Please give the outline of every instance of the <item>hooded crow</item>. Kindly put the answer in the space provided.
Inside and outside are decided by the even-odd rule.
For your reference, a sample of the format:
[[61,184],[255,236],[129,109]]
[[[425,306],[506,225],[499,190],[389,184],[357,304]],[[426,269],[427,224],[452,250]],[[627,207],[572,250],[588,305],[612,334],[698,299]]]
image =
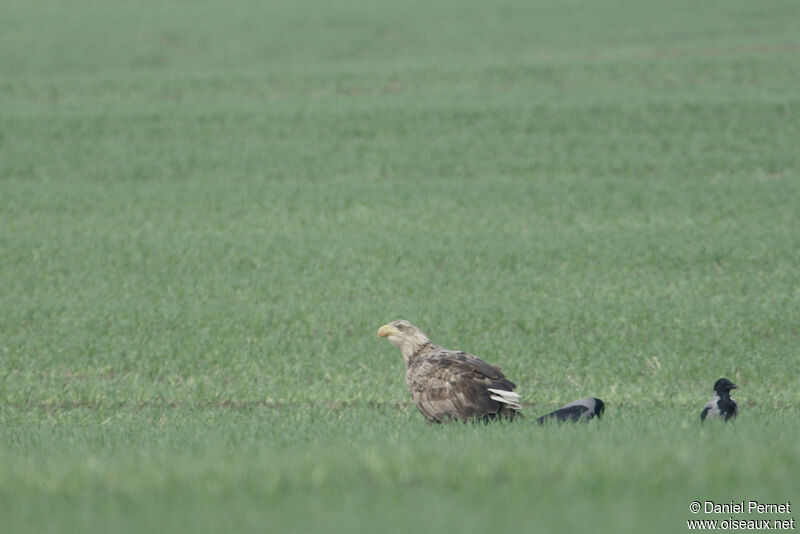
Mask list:
[[738,407],[736,403],[730,396],[730,391],[737,388],[737,386],[724,377],[717,380],[714,385],[714,395],[711,401],[706,404],[701,412],[700,417],[701,421],[708,419],[721,419],[726,421],[737,416],[738,412]]
[[543,416],[539,417],[536,421],[541,424],[551,420],[556,420],[560,422],[570,421],[575,422],[580,421],[587,422],[594,417],[601,419],[604,412],[605,406],[603,400],[596,398],[585,398],[571,402],[556,410]]

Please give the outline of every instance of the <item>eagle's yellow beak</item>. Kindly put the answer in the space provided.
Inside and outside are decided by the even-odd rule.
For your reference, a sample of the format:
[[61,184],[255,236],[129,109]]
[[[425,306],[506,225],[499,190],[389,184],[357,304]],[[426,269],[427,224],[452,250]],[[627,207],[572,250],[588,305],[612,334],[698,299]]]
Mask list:
[[390,336],[395,335],[399,335],[401,331],[387,324],[380,327],[377,333],[378,338]]

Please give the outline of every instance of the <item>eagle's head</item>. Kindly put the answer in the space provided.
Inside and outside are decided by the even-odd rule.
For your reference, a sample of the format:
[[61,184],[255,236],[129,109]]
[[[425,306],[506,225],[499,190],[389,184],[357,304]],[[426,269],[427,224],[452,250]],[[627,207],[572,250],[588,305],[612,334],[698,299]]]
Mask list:
[[380,327],[377,333],[377,337],[386,337],[391,344],[399,348],[407,364],[410,357],[415,354],[430,341],[424,333],[417,327],[408,321],[403,319],[398,319]]

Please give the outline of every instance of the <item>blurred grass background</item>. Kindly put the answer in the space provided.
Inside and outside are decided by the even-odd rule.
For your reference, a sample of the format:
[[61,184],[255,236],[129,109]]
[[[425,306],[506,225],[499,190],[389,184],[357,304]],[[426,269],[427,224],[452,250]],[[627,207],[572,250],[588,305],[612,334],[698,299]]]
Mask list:
[[[798,457],[800,265],[800,7],[792,1],[628,2],[279,2],[4,2],[0,4],[0,510],[14,532],[193,530],[378,531],[511,528],[526,530],[632,532],[683,529],[690,500],[768,498],[780,502],[800,494],[791,476]],[[398,351],[374,338],[378,326],[400,316],[415,322],[437,343],[477,354],[501,366],[518,385],[532,416],[587,394],[606,399],[609,417],[597,427],[538,430],[527,425],[428,427],[409,401]],[[743,419],[730,428],[699,428],[695,422],[716,378],[725,375],[738,384]]]

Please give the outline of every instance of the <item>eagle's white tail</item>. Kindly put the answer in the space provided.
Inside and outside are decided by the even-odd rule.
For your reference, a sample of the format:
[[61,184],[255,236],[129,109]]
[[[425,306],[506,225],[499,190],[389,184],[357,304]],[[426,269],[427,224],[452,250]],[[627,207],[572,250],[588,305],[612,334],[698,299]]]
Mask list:
[[488,391],[492,393],[490,398],[499,402],[507,404],[510,408],[521,411],[522,407],[519,403],[521,396],[517,393],[510,391],[488,388]]

